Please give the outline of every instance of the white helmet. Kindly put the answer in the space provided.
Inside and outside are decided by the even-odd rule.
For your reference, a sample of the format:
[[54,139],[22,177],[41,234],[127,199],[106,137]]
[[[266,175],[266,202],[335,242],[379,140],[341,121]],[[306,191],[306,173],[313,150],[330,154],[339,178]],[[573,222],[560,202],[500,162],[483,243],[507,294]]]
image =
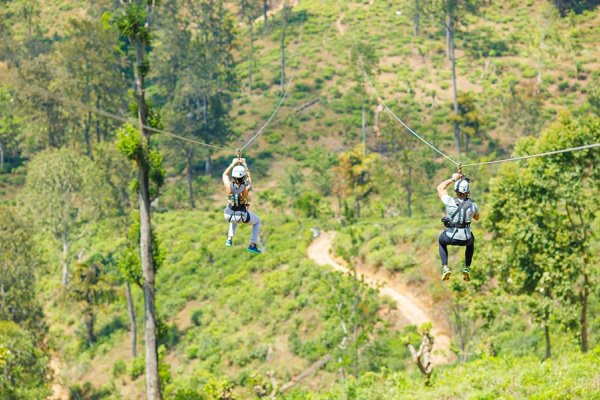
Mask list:
[[243,166],[239,165],[237,166],[235,166],[232,171],[232,177],[235,178],[242,179],[240,178],[245,178],[246,174],[246,170]]
[[454,187],[454,191],[458,193],[465,194],[469,193],[470,192],[469,181],[468,179],[460,179],[455,183]]

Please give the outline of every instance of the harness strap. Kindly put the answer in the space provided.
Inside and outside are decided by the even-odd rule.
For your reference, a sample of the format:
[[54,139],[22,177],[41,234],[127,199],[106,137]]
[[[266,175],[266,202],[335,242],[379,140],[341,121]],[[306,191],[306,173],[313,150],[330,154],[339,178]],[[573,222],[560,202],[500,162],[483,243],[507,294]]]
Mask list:
[[[468,198],[460,204],[458,203],[458,199],[454,198],[455,204],[457,205],[457,209],[450,217],[451,222],[452,224],[451,228],[455,229],[453,235],[452,233],[451,239],[453,239],[459,229],[464,229],[470,226],[470,222],[465,222],[465,210],[471,206],[472,204],[471,200]],[[453,221],[455,216],[460,213],[459,217],[459,221],[455,222]]]

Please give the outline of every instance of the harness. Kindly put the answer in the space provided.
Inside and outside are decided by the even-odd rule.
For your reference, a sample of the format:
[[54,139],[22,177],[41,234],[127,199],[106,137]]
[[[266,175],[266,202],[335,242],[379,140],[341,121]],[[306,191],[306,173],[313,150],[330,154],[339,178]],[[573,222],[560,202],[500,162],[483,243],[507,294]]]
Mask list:
[[[456,198],[454,198],[455,203],[458,207],[456,211],[450,216],[450,228],[458,228],[462,229],[466,228],[470,226],[470,222],[466,222],[466,211],[472,204],[471,200],[467,199],[460,204]],[[454,219],[457,214],[459,214],[459,218],[457,222],[454,222]]]
[[[472,201],[469,199],[467,199],[461,203],[459,203],[458,199],[454,198],[455,203],[458,208],[451,216],[442,218],[442,221],[447,229],[451,229],[454,228],[454,231],[450,239],[454,239],[454,237],[458,231],[458,229],[465,229],[470,226],[470,222],[466,222],[466,210],[472,205]],[[458,221],[454,222],[454,218],[458,215],[459,216]]]
[[229,214],[229,223],[235,217],[241,217],[241,221],[244,223],[248,223],[250,219],[250,215],[247,210],[247,204],[246,200],[242,199],[241,195],[247,187],[245,183],[237,187],[236,188],[232,182],[230,188],[232,193],[227,196],[228,205],[225,209],[225,213]]

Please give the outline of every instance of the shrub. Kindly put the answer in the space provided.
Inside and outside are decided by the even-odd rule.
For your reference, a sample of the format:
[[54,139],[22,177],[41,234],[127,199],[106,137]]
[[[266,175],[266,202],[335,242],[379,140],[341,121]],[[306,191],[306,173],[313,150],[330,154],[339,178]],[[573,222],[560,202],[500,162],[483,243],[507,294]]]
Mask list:
[[125,374],[127,369],[125,362],[122,360],[117,360],[113,365],[112,374],[113,378],[118,378]]
[[201,319],[203,314],[201,309],[197,309],[195,310],[194,310],[191,316],[191,320],[194,325],[196,326],[200,326],[201,322]]
[[558,90],[562,92],[563,92],[569,89],[569,83],[564,81],[558,84]]
[[130,376],[132,380],[134,380],[143,375],[145,371],[145,360],[143,356],[139,356],[141,357],[136,357],[132,362],[130,369]]

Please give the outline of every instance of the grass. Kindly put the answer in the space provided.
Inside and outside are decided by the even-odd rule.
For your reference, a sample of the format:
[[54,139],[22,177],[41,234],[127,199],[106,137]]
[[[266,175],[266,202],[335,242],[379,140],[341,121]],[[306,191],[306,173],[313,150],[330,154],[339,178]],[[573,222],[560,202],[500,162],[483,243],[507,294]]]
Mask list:
[[365,374],[357,380],[351,379],[333,389],[319,393],[311,393],[299,391],[286,399],[328,400],[371,399],[385,400],[390,399],[500,399],[504,400],[523,399],[578,399],[595,400],[600,399],[600,381],[595,366],[600,360],[600,347],[585,355],[580,354],[562,355],[544,362],[534,357],[487,357],[461,365],[439,368],[434,374],[432,387],[424,387],[416,370],[410,374],[398,373]]

